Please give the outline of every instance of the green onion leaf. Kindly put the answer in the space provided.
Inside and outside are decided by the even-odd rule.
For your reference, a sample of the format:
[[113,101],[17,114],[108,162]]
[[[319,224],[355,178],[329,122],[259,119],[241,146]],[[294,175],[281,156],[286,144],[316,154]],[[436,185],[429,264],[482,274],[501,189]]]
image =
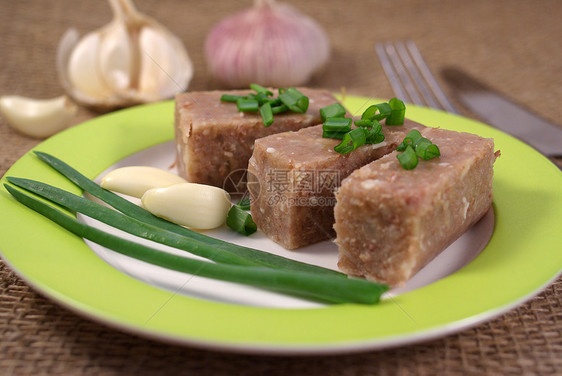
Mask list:
[[320,109],[320,114],[323,122],[327,120],[325,119],[332,118],[338,118],[345,117],[346,113],[346,109],[339,103],[335,103],[330,105],[329,105]]
[[237,100],[237,105],[238,111],[243,112],[257,112],[259,109],[259,104],[258,100],[254,99],[246,99],[242,98]]
[[414,146],[419,140],[423,138],[421,134],[418,130],[414,129],[413,129],[408,132],[408,133],[401,144],[397,147],[396,151],[404,151],[408,145]]
[[259,109],[259,111],[263,121],[265,127],[269,127],[274,121],[271,105],[268,103],[264,103]]
[[275,114],[283,113],[289,111],[289,107],[283,104],[275,106],[272,105],[272,112],[275,116]]
[[404,125],[406,107],[403,101],[396,98],[392,98],[388,103],[391,109],[391,113],[386,119],[385,125]]
[[296,261],[255,249],[241,246],[201,234],[197,232],[155,216],[142,207],[134,204],[110,191],[106,190],[61,160],[49,154],[38,151],[34,151],[38,158],[56,170],[80,188],[108,204],[117,210],[128,216],[135,218],[138,220],[181,235],[223,248],[242,257],[267,265],[272,268],[278,268],[322,274],[336,275],[342,277],[346,277],[345,274],[332,270]]
[[287,105],[290,110],[299,113],[304,113],[307,111],[309,104],[309,98],[305,96],[295,88],[291,87],[291,88],[287,89],[283,92],[280,91],[279,98],[285,105]]
[[425,160],[428,160],[440,156],[440,152],[439,148],[426,138],[421,138],[415,145],[415,151],[417,156]]
[[246,192],[246,193],[240,200],[236,205],[242,209],[245,210],[250,210],[251,204],[251,200],[248,194],[248,192]]
[[124,255],[155,265],[180,272],[268,289],[292,295],[303,296],[333,303],[349,303],[372,304],[377,303],[384,292],[388,290],[388,286],[359,279],[292,271],[249,266],[242,266],[213,263],[180,256],[161,251],[105,232],[85,224],[45,203],[18,190],[6,184],[6,189],[16,200],[56,223],[67,230],[80,237],[88,239],[102,246]]
[[258,261],[243,257],[229,251],[225,248],[213,245],[148,224],[110,208],[50,185],[29,179],[6,177],[10,183],[40,196],[73,212],[78,212],[113,227],[134,235],[182,250],[201,257],[220,263],[239,265],[269,266]]
[[377,122],[379,121],[374,120],[372,121],[377,123],[376,124],[376,125],[369,129],[367,128],[362,128],[367,130],[366,143],[367,144],[376,144],[381,142],[384,141],[385,137],[383,133],[382,132],[382,128],[381,124]]
[[229,94],[223,94],[220,99],[221,101],[228,102],[236,102],[239,100],[237,99],[242,99],[246,98],[244,96]]
[[414,150],[411,145],[409,145],[405,148],[404,152],[400,153],[397,154],[397,158],[401,165],[404,169],[409,170],[413,169],[417,166],[418,162],[418,159]]
[[323,129],[324,131],[333,132],[348,132],[352,129],[351,128],[352,119],[348,118],[330,118],[326,119],[323,125]]
[[347,154],[354,150],[360,146],[364,145],[366,140],[366,134],[363,128],[359,127],[354,129],[351,131],[346,133],[341,143],[337,145],[334,149],[337,152],[341,154]]
[[258,93],[258,94],[262,94],[262,93],[267,96],[272,96],[273,94],[271,91],[264,87],[260,85],[256,84],[250,84],[250,88]]
[[379,104],[372,105],[366,109],[363,113],[361,118],[364,119],[375,120],[379,121],[386,118],[390,115],[392,110],[390,105],[387,103],[381,103]]
[[338,139],[342,140],[347,133],[348,132],[337,132],[327,131],[323,131],[322,137],[325,138]]
[[229,211],[227,216],[226,223],[228,227],[241,234],[247,236],[252,234],[257,231],[257,226],[253,220],[250,214],[238,206],[234,204]]
[[361,127],[371,128],[372,127],[375,125],[375,120],[367,119],[363,119],[359,120],[355,120],[354,123],[356,126]]

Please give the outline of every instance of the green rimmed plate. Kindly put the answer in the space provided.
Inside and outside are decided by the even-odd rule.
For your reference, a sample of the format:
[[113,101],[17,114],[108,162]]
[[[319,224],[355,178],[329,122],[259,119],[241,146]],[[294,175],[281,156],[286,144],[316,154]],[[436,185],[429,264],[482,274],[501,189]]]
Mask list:
[[[476,133],[485,137],[493,137],[502,155],[496,162],[494,184],[495,229],[489,243],[478,257],[460,270],[436,282],[385,301],[377,306],[344,305],[304,309],[281,309],[222,303],[175,294],[135,279],[110,266],[94,253],[83,241],[15,202],[2,187],[0,193],[0,250],[4,259],[18,274],[38,291],[80,314],[133,333],[178,343],[242,352],[286,354],[338,353],[391,347],[426,340],[457,331],[491,318],[521,303],[539,292],[559,274],[562,266],[561,237],[559,230],[562,226],[562,173],[544,157],[523,143],[492,128],[471,120],[437,111],[409,106],[407,116],[426,125]],[[61,133],[40,144],[36,149],[53,154],[93,178],[110,166],[126,157],[173,139],[173,102],[165,102],[125,110],[97,118]],[[8,171],[7,176],[26,177],[46,182],[77,193],[77,189],[62,177],[28,153]],[[344,104],[352,111],[367,105],[367,98],[349,97]]]

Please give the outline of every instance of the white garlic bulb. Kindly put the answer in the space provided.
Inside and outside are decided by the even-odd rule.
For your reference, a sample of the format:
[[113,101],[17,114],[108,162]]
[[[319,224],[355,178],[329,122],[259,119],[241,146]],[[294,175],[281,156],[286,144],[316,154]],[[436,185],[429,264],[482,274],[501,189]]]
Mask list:
[[256,0],[253,7],[224,19],[211,31],[206,41],[206,57],[212,74],[228,87],[245,87],[254,82],[265,86],[280,87],[298,86],[307,82],[315,72],[327,63],[330,53],[329,40],[324,30],[312,19],[286,4],[278,3],[273,0]]
[[172,97],[177,93],[186,89],[193,75],[192,63],[185,48],[179,39],[156,21],[138,12],[130,0],[109,0],[114,16],[109,24],[80,38],[76,29],[69,29],[60,40],[57,55],[57,66],[60,80],[70,96],[79,103],[88,106],[109,109],[156,101]]
[[77,106],[70,101],[65,95],[50,99],[36,99],[18,96],[4,96],[0,98],[0,111],[11,126],[26,135],[37,138],[44,138],[52,135],[68,127],[71,123],[77,112]]

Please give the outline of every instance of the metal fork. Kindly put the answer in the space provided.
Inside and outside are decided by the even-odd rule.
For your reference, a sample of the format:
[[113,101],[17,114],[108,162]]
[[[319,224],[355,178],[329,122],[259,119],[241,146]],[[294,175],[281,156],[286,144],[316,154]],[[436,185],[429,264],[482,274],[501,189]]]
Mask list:
[[394,42],[376,43],[375,48],[381,62],[384,71],[395,94],[400,100],[418,105],[438,109],[457,114],[459,113],[448,98],[429,69],[414,41],[409,40],[404,43],[399,41]]

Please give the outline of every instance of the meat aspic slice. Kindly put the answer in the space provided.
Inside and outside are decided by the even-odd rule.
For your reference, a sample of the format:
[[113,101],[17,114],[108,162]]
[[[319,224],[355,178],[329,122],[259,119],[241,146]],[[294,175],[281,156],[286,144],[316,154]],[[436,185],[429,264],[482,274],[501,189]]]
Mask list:
[[303,129],[297,132],[285,132],[256,140],[253,154],[250,160],[248,170],[248,186],[251,196],[251,214],[259,229],[271,239],[287,249],[295,249],[334,237],[334,209],[335,201],[334,192],[339,188],[341,181],[358,168],[383,156],[396,149],[409,131],[414,128],[421,129],[425,127],[408,119],[403,126],[382,126],[385,139],[381,144],[365,145],[346,155],[339,154],[332,149],[341,141],[322,137],[322,125]]
[[245,189],[244,182],[240,187],[235,186],[244,174],[253,150],[254,141],[258,138],[281,132],[297,130],[322,123],[319,112],[320,108],[337,102],[334,96],[327,91],[304,88],[298,88],[301,92],[309,98],[309,107],[305,114],[290,112],[275,115],[273,124],[268,127],[264,127],[262,117],[257,113],[239,112],[235,103],[219,101],[223,94],[247,95],[251,91],[215,91],[182,93],[177,96],[175,102],[175,131],[176,161],[179,174],[190,182],[212,185],[226,189],[231,192]]
[[453,242],[488,211],[492,202],[492,188],[493,164],[496,158],[493,141],[471,134],[438,129],[426,128],[420,132],[440,148],[441,157],[426,161],[421,160],[414,170],[406,170],[401,167],[396,157],[396,151],[357,170],[344,180],[336,196],[335,217],[336,242],[339,247],[339,268],[346,273],[395,286],[401,285]]

